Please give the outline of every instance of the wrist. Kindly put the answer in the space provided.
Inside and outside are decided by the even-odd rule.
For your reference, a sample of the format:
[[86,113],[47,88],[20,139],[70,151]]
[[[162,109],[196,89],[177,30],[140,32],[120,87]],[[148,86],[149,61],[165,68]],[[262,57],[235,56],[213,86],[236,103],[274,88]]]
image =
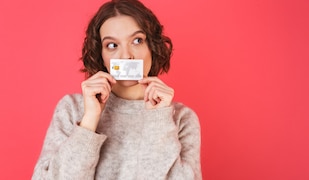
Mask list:
[[84,115],[79,125],[81,127],[85,128],[94,132],[96,131],[98,125],[99,119],[99,117],[95,116],[90,116]]

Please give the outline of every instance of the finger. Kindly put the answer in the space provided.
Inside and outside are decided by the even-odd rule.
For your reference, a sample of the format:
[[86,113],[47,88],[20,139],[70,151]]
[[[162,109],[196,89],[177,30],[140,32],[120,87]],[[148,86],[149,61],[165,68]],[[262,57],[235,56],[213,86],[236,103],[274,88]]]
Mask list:
[[170,97],[170,91],[167,90],[162,88],[153,88],[149,91],[148,98],[148,99],[152,99],[156,101],[156,102],[160,102],[161,100],[166,99],[169,95]]
[[163,81],[158,78],[154,76],[155,77],[147,77],[142,79],[138,81],[140,84],[147,85],[150,89],[151,87],[152,86],[156,86],[164,88],[164,87],[168,87]]
[[157,102],[155,103],[158,104],[161,102],[161,98],[156,94],[154,94],[153,97],[153,101]]
[[153,77],[146,77],[138,81],[139,83],[144,84],[148,84],[152,82],[155,82],[164,84],[164,82],[157,77],[155,76],[151,76]]
[[101,93],[103,95],[108,95],[110,92],[108,86],[84,86],[83,93],[87,96],[95,96],[97,94]]
[[109,85],[108,88],[109,86],[109,91],[111,90],[111,86],[115,83],[116,83],[116,81],[113,77],[108,74],[104,72],[99,72],[97,73],[88,79],[86,80],[82,83],[82,87],[86,85],[87,86],[96,85],[100,85],[104,86],[102,85],[107,84]]
[[148,99],[151,100],[155,101],[156,103],[160,103],[161,101],[165,101],[169,99],[173,99],[171,98],[171,94],[170,91],[169,91],[165,89],[155,88],[157,89],[151,89],[149,93]]
[[109,95],[110,94],[103,95],[101,94],[103,93],[99,93],[94,96],[98,99],[98,101],[101,103],[106,103],[107,99],[108,101]]
[[154,106],[156,103],[153,99],[152,97],[154,93],[154,90],[150,88],[147,87],[149,86],[146,86],[144,96],[144,101],[147,102],[149,101]]
[[153,99],[158,98],[157,91],[157,89],[153,88],[152,88],[150,89],[149,90],[147,94],[147,99],[148,97],[149,101],[153,102],[154,101],[155,103],[155,100]]
[[[145,101],[149,99],[150,97],[154,97],[150,94],[150,91],[156,90],[168,93],[169,92],[173,92],[173,89],[169,87],[164,84],[155,82],[151,82],[146,88],[145,91],[145,93],[144,97]],[[157,95],[159,95],[158,93]],[[156,99],[155,97],[154,99]]]
[[111,85],[106,78],[96,78],[98,79],[86,80],[88,81],[84,82],[84,86],[85,85],[90,87],[91,86],[106,86],[108,89],[108,91],[111,91]]
[[105,91],[109,92],[111,91],[111,87],[110,87],[109,83],[95,83],[83,82],[82,85],[82,90],[85,94],[90,95],[94,95],[98,93],[101,93],[102,89],[99,88],[103,88],[107,89]]
[[100,71],[98,72],[89,78],[90,79],[94,79],[102,77],[100,78],[106,78],[110,83],[115,84],[116,83],[116,79],[115,81],[114,77],[107,73],[102,71]]
[[107,94],[103,96],[101,94],[100,100],[101,98],[101,103],[106,103],[108,99],[110,94]]
[[148,85],[145,90],[145,94],[148,94],[151,89],[157,89],[158,88],[163,89],[170,88],[164,84],[156,82],[152,82],[149,84]]
[[88,83],[84,83],[82,88],[84,96],[87,97],[96,97],[100,103],[105,103],[107,100],[111,91],[111,87],[110,87],[109,83],[106,83],[102,85],[98,84],[94,84],[94,85]]

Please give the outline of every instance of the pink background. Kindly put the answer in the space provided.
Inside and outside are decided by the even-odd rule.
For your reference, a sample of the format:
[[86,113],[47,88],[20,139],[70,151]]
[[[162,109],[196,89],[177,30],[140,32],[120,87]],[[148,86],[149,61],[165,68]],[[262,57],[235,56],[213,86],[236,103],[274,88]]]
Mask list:
[[[309,4],[307,0],[202,0],[188,1],[166,0],[143,0],[144,3],[154,11],[165,26],[166,34],[173,39],[175,49],[170,73],[161,77],[167,83],[174,88],[176,93],[175,100],[180,101],[194,109],[199,114],[202,131],[202,147],[201,151],[203,178],[209,180],[254,180],[295,179],[300,180],[309,179],[309,71],[309,24]],[[63,0],[48,1],[34,0],[22,1],[0,0],[0,65],[1,71],[0,116],[1,120],[0,129],[1,146],[0,151],[0,179],[30,179],[35,164],[40,153],[44,137],[56,104],[64,94],[80,92],[80,84],[84,77],[78,71],[82,64],[78,59],[81,54],[81,47],[87,22],[101,4],[101,1]]]

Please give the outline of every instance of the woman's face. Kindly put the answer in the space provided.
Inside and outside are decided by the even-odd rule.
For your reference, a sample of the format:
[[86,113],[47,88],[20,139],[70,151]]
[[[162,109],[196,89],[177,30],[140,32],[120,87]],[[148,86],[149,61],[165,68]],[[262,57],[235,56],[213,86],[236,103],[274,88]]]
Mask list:
[[106,20],[102,25],[100,29],[100,34],[102,45],[102,57],[104,61],[105,66],[110,73],[110,59],[144,59],[144,77],[147,77],[151,67],[152,58],[151,53],[146,41],[146,35],[131,16],[119,15],[119,16],[113,17]]

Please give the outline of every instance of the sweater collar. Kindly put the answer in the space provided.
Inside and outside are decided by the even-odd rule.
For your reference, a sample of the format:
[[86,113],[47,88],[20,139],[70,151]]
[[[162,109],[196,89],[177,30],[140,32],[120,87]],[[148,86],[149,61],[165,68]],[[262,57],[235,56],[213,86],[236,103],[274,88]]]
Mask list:
[[111,92],[105,108],[110,111],[116,112],[127,113],[134,113],[139,112],[144,109],[145,109],[145,104],[144,100],[129,100],[121,98],[117,96],[113,93]]

